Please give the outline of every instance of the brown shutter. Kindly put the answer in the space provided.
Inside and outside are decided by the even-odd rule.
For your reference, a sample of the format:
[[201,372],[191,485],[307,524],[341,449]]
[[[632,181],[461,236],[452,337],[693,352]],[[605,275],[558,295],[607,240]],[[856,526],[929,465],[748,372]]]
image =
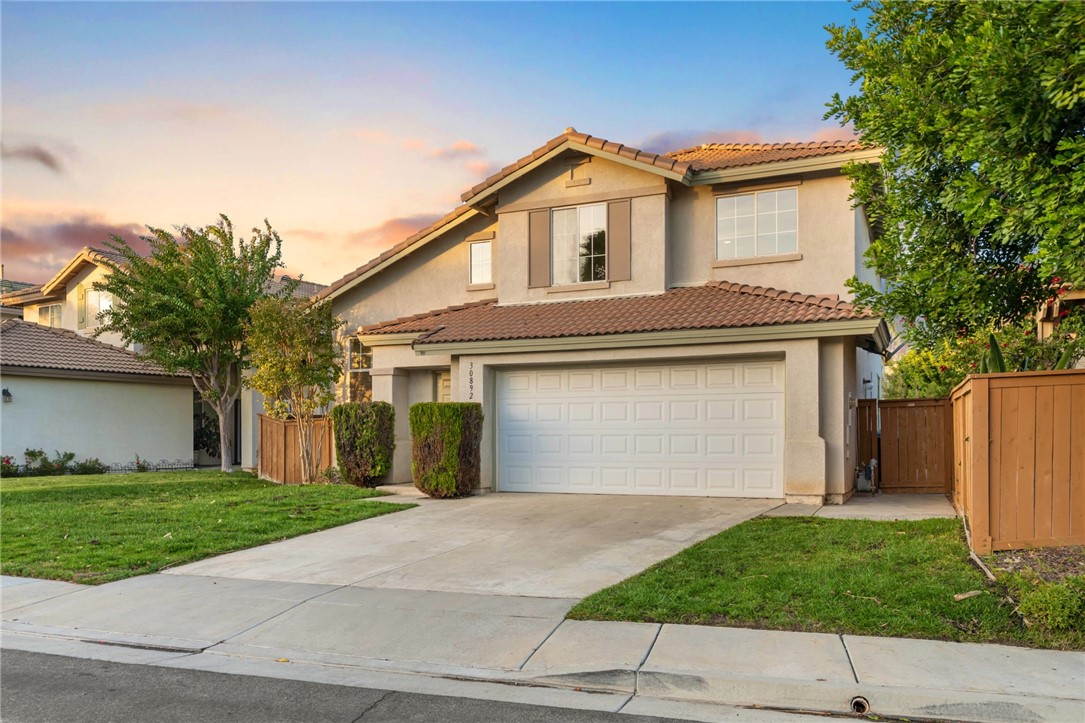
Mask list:
[[528,271],[529,275],[528,284],[529,288],[548,287],[551,283],[550,256],[550,210],[541,210],[529,212],[529,250],[528,259],[529,267]]
[[608,276],[609,281],[626,281],[631,279],[631,203],[629,199],[608,203]]

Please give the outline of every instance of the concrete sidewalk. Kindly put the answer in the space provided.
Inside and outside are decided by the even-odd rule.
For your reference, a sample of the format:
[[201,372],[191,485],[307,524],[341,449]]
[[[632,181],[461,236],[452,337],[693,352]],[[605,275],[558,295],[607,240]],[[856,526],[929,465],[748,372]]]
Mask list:
[[930,641],[655,624],[565,621],[563,616],[576,600],[279,582],[171,574],[139,577],[93,588],[56,582],[3,578],[2,647],[157,665],[406,690],[705,720],[740,719],[728,705],[848,713],[856,703],[879,715],[969,721],[1078,721],[1085,718],[1085,654]]

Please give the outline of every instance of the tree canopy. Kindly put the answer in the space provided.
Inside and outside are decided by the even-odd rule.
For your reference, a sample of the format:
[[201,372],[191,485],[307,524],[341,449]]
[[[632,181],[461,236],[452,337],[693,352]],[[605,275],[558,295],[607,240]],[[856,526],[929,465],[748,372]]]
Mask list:
[[[120,262],[105,260],[111,272],[104,281],[95,282],[95,288],[113,294],[115,304],[103,313],[98,332],[115,331],[121,335],[126,345],[137,344],[141,354],[173,373],[189,373],[200,396],[212,406],[219,417],[221,469],[232,471],[233,443],[227,418],[242,387],[241,371],[248,362],[249,350],[243,330],[253,304],[267,293],[266,287],[281,263],[281,239],[266,221],[264,229],[254,228],[251,239],[235,239],[233,225],[224,214],[216,224],[201,228],[177,227],[176,234],[152,227],[144,238],[151,252],[142,257],[122,238],[114,236],[108,246],[122,258]],[[293,289],[288,286],[280,294],[290,294]]]
[[857,301],[909,324],[909,340],[922,346],[993,323],[1012,322],[1031,314],[1050,293],[1052,280],[1085,285],[1085,29],[1085,3],[919,0],[866,0],[855,7],[866,14],[865,26],[831,26],[828,46],[853,73],[859,92],[847,98],[833,96],[827,116],[851,123],[864,141],[885,148],[881,165],[849,167],[857,198],[879,232],[868,257],[873,268],[888,282],[885,291],[851,279]]
[[[250,321],[245,324],[255,372],[244,382],[264,395],[266,409],[273,418],[297,420],[303,482],[312,482],[320,470],[322,442],[314,433],[314,416],[335,400],[334,387],[342,372],[341,350],[336,340],[336,333],[343,322],[332,315],[330,301],[317,302],[291,297],[269,297],[257,301],[252,308]],[[319,435],[326,433],[327,427],[321,425]]]

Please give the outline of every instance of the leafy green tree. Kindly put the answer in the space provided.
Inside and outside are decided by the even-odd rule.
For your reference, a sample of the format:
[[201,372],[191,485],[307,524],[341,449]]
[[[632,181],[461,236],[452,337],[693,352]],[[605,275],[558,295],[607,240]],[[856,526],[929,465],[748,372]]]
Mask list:
[[880,233],[867,260],[888,283],[884,291],[852,279],[849,283],[859,302],[906,322],[911,343],[926,348],[959,332],[1025,318],[1048,296],[1052,279],[1085,284],[1085,50],[1085,3],[918,0],[866,0],[854,6],[865,13],[865,26],[830,26],[828,46],[853,73],[859,92],[847,98],[832,97],[827,115],[852,124],[864,141],[885,148],[881,165],[849,167],[857,201],[863,204]]
[[[281,239],[266,221],[264,229],[254,228],[251,239],[235,239],[233,225],[224,214],[216,224],[202,228],[176,227],[176,235],[161,229],[149,228],[150,235],[143,237],[151,252],[145,258],[133,250],[126,240],[114,235],[108,246],[123,258],[121,262],[105,261],[111,273],[94,288],[111,293],[116,303],[104,313],[97,333],[118,332],[126,345],[137,344],[141,354],[173,373],[189,373],[199,394],[217,413],[220,437],[221,470],[232,471],[233,441],[227,419],[242,388],[242,369],[248,364],[249,350],[243,332],[253,304],[266,295],[266,286],[281,263]],[[291,294],[292,288],[284,288],[281,294]]]
[[337,332],[344,322],[333,316],[330,302],[317,302],[291,297],[269,297],[258,301],[253,305],[246,331],[255,371],[244,383],[262,393],[269,417],[297,420],[303,484],[313,482],[321,468],[321,452],[327,425],[322,425],[318,436],[315,430],[315,418],[319,412],[325,411],[335,399],[334,387],[341,375],[341,350],[336,338]]

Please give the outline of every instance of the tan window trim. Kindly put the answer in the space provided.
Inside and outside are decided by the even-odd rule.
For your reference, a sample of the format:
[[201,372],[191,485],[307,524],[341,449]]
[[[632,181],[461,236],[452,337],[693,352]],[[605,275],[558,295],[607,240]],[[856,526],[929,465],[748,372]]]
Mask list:
[[482,284],[468,284],[466,288],[467,291],[475,291],[492,290],[496,288],[495,283],[486,283]]
[[743,195],[754,192],[801,186],[803,181],[802,177],[785,177],[768,182],[756,183],[740,182],[736,183],[713,185],[712,190],[715,196]]
[[494,240],[496,237],[496,232],[491,230],[492,231],[485,231],[472,234],[466,237],[465,241],[470,242],[490,240]]
[[591,178],[582,178],[580,179],[567,180],[565,183],[565,187],[568,188],[587,186],[591,184]]
[[585,282],[581,283],[560,285],[548,287],[546,290],[547,294],[554,293],[610,289],[610,281],[596,281],[594,282]]
[[599,192],[582,195],[517,202],[498,206],[497,210],[498,214],[525,211],[547,210],[571,206],[590,205],[610,201],[668,194],[669,190],[666,184],[621,190]]
[[720,268],[784,262],[800,261],[803,257],[801,253],[787,253],[785,254],[779,254],[731,259],[717,260],[713,262],[713,268]]

